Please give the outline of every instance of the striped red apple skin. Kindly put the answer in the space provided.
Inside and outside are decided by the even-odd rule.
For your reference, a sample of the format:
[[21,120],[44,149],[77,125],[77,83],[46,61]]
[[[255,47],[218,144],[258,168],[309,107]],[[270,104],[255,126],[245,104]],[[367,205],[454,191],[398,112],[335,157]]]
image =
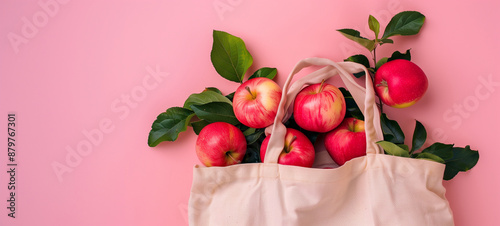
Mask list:
[[235,92],[233,99],[233,108],[236,118],[243,124],[252,128],[265,128],[273,123],[277,113],[279,103],[281,99],[282,91],[280,86],[271,79],[263,77],[259,77],[257,78],[253,78],[241,84]]
[[[306,135],[299,131],[291,128],[287,128],[285,137],[285,141],[283,150],[279,156],[278,163],[284,165],[290,165],[306,167],[312,167],[315,157],[315,150],[313,145]],[[271,136],[267,136],[263,141],[261,146],[260,153],[261,161],[264,162],[266,154],[268,144]]]
[[240,129],[226,122],[214,122],[204,127],[200,132],[197,138],[196,145],[196,154],[200,161],[206,166],[227,166],[236,164],[241,162],[246,152],[247,146],[246,139]]
[[346,113],[346,106],[344,96],[338,88],[330,84],[322,82],[323,83],[314,84],[306,87],[299,92],[294,101],[294,118],[296,123],[302,128],[309,131],[324,133],[333,129],[341,123]]
[[325,135],[325,147],[332,158],[339,166],[343,165],[346,162],[354,158],[366,155],[366,135],[364,125],[364,121],[358,119],[352,118],[346,118],[339,126]]
[[423,97],[428,87],[428,80],[423,70],[416,64],[410,61],[402,59],[396,59],[388,62],[382,65],[376,72],[374,82],[376,93],[385,105],[397,108],[405,108],[413,105]]

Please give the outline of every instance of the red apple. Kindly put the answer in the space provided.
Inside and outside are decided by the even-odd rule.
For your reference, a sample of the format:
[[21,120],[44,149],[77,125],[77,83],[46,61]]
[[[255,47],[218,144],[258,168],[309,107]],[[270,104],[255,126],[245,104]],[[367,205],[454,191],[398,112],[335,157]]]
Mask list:
[[[284,149],[279,156],[278,160],[278,164],[299,166],[306,167],[312,167],[313,163],[314,163],[315,153],[314,147],[310,140],[301,132],[295,129],[287,128],[285,139]],[[271,136],[267,136],[263,141],[261,146],[260,153],[261,161],[264,162],[266,152],[269,141]]]
[[346,162],[354,158],[366,155],[366,135],[364,127],[364,121],[353,118],[346,118],[338,127],[331,131],[326,134],[325,139],[325,146],[328,152],[334,161],[340,166]]
[[303,129],[315,132],[320,132],[322,133],[330,131],[339,125],[345,116],[346,108],[344,96],[338,88],[332,85],[322,82],[322,83],[310,85],[301,90],[296,97],[294,103],[294,118],[296,123]]
[[247,144],[245,137],[241,131],[237,127],[225,122],[215,122],[206,126],[200,131],[196,143],[196,153],[200,161],[206,166],[226,166],[236,164],[241,162],[246,152]]
[[277,83],[268,78],[262,77],[257,77],[249,80],[239,86],[239,87],[235,92],[233,99],[233,108],[236,118],[243,124],[249,127],[256,128],[263,128],[272,124],[277,113],[279,103],[281,99],[282,90]]
[[420,99],[422,98],[428,87],[428,81],[426,76],[422,69],[415,64],[407,60],[402,59],[398,59],[387,62],[376,71],[374,83],[377,94],[384,104],[397,108],[403,108],[408,107],[416,103]]

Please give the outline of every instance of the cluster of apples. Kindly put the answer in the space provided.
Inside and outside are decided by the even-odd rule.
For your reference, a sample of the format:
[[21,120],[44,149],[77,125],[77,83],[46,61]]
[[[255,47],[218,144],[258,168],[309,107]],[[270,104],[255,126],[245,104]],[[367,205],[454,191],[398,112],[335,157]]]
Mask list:
[[[325,134],[324,145],[331,157],[339,166],[352,159],[366,154],[366,139],[364,121],[346,116],[346,104],[342,92],[335,86],[323,82],[304,87],[295,98],[293,107],[294,119],[298,126],[305,130]],[[427,78],[421,69],[412,62],[405,60],[395,60],[382,65],[375,75],[374,85],[378,96],[386,105],[399,108],[411,106],[422,97],[427,88]],[[233,108],[236,118],[243,124],[252,128],[264,128],[273,124],[282,95],[282,90],[279,85],[272,80],[264,77],[249,79],[238,87],[233,98]],[[240,129],[228,123],[222,122],[216,122],[205,126],[199,134],[196,144],[196,153],[201,162],[207,166],[226,166],[240,163],[245,155],[247,145],[245,137]],[[295,129],[287,128],[284,148],[278,159],[278,164],[312,167],[315,156],[314,146],[305,134]],[[262,141],[260,152],[261,161],[264,162],[266,152],[270,136],[268,136]]]
[[[294,120],[299,127],[305,130],[325,134],[324,144],[328,152],[332,158],[338,165],[342,165],[347,161],[353,158],[364,155],[366,148],[366,141],[363,121],[352,118],[345,118],[346,110],[346,106],[345,99],[341,91],[336,86],[322,82],[323,83],[314,84],[307,86],[300,91],[295,98],[293,106]],[[315,154],[314,146],[308,138],[301,132],[291,128],[287,128],[287,132],[285,138],[285,147],[279,157],[278,162],[280,164],[308,167],[312,167],[314,162]],[[270,135],[262,143],[260,152],[262,162],[264,159]]]
[[[340,165],[350,159],[364,154],[366,148],[363,121],[350,118],[344,119],[346,108],[344,96],[338,88],[325,82],[308,86],[301,90],[294,100],[294,121],[303,129],[314,132],[326,133],[325,145],[334,160]],[[237,89],[233,98],[233,109],[236,117],[243,124],[252,128],[265,128],[273,123],[277,113],[279,103],[281,99],[282,91],[278,84],[270,79],[261,77],[248,80]],[[202,163],[207,166],[224,166],[236,164],[241,162],[246,152],[246,140],[240,129],[228,123],[222,122],[208,124],[200,133],[196,143],[197,155]],[[315,154],[314,146],[306,135],[296,129],[288,128],[285,137],[285,143],[284,148],[278,159],[279,164],[309,167],[313,165]],[[262,143],[260,151],[261,160],[264,160],[270,136],[266,136]]]

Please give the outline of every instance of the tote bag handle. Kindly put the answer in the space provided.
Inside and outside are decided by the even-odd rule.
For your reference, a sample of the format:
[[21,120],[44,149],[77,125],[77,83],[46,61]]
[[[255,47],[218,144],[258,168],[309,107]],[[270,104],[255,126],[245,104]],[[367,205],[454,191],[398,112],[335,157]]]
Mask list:
[[[281,100],[279,104],[278,111],[273,124],[265,131],[271,134],[271,136],[266,153],[265,163],[277,163],[279,156],[283,149],[286,132],[286,128],[283,123],[291,114],[290,106],[304,85],[319,83],[332,77],[339,74],[343,82],[353,97],[359,108],[363,111],[365,122],[365,129],[367,145],[367,154],[378,154],[383,153],[381,149],[375,142],[383,139],[380,122],[380,114],[375,101],[375,94],[371,79],[367,70],[363,65],[352,62],[342,62],[336,63],[328,59],[320,58],[306,58],[297,63],[288,77],[283,87]],[[326,66],[297,80],[290,87],[290,84],[295,74],[308,66]],[[352,73],[355,73],[365,71],[366,85],[366,89],[359,85],[353,78]]]

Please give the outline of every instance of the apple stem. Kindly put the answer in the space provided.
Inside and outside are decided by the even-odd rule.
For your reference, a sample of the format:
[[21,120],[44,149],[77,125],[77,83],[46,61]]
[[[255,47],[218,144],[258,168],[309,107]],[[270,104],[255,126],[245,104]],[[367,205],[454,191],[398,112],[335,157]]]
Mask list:
[[228,152],[226,152],[226,155],[230,157],[233,161],[239,164],[241,162],[237,160]]
[[387,81],[386,80],[382,80],[379,84],[375,85],[378,86],[376,87],[383,86],[387,87],[388,85]]
[[351,131],[353,132],[359,132],[357,131],[356,131],[356,127],[355,126],[357,120],[355,117],[352,122],[349,126]]
[[245,88],[251,95],[254,100],[256,98],[254,94],[252,92],[249,86],[245,86]]
[[297,136],[293,136],[289,144],[287,145],[285,145],[284,149],[283,149],[285,153],[289,153],[290,152],[290,148],[292,144],[297,138]]
[[[376,53],[377,45],[376,45],[373,50],[372,52],[374,64],[375,74],[376,72],[377,67],[376,69],[377,62],[376,55]],[[383,112],[383,105],[382,101],[379,96],[379,105],[378,103],[380,110],[381,115]],[[373,82],[374,80],[375,75],[374,77],[374,75],[370,75],[372,79]],[[376,85],[378,86],[381,84]],[[387,83],[384,84],[387,85]]]
[[[381,98],[379,96],[379,101],[378,105],[380,109],[380,112],[382,115],[383,111],[383,103]],[[377,86],[383,86],[387,87],[388,85],[386,80],[382,80],[381,83],[376,85]]]
[[323,79],[320,85],[320,87],[318,93],[321,93],[324,87],[325,79]]

